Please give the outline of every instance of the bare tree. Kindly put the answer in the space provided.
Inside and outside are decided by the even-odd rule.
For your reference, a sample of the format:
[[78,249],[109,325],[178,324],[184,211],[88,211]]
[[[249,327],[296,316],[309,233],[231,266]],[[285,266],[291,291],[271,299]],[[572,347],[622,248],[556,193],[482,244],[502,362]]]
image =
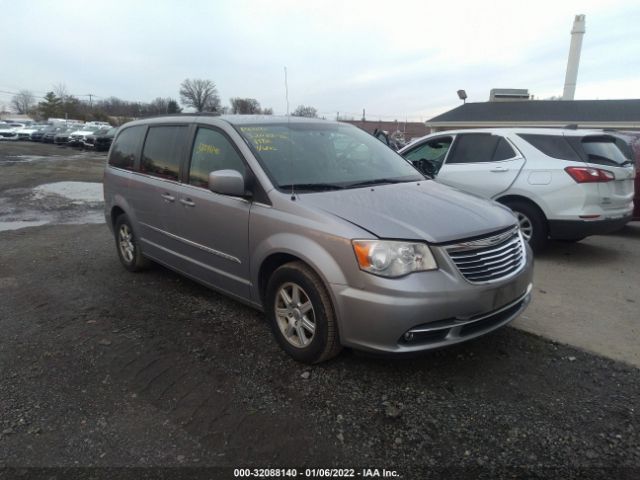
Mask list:
[[310,106],[300,105],[293,111],[292,116],[304,117],[317,118],[317,109]]
[[158,97],[148,104],[142,104],[142,109],[145,115],[156,115],[169,114],[180,113],[181,110],[177,102],[173,99],[169,97],[165,98],[161,97]]
[[252,114],[273,115],[273,108],[261,108],[260,103],[256,99],[250,98],[243,98],[235,97],[230,99],[231,108],[227,109],[230,113],[237,114]]
[[168,107],[169,99],[158,97],[148,104],[148,115],[157,115],[164,114],[168,113]]
[[181,84],[179,93],[181,103],[186,106],[195,108],[199,112],[207,111],[208,112],[219,112],[221,105],[220,100],[214,81],[203,79],[185,79]]
[[243,98],[235,97],[230,99],[231,109],[231,113],[236,114],[258,114],[262,112],[260,104],[256,99],[250,98]]
[[12,97],[11,104],[14,109],[20,114],[28,114],[29,112],[35,104],[35,98],[31,91],[27,90],[20,90],[17,94]]
[[64,82],[60,82],[58,83],[53,85],[53,90],[52,90],[55,94],[62,102],[66,102],[70,95]]

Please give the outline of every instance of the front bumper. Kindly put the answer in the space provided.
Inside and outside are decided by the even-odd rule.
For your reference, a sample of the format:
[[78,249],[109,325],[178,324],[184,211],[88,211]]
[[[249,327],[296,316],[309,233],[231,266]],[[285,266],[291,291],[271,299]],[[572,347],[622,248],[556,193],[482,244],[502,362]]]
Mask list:
[[517,317],[527,306],[531,297],[533,270],[533,259],[529,250],[526,263],[523,269],[514,277],[498,282],[481,285],[473,285],[461,278],[459,274],[443,269],[431,272],[419,272],[400,279],[376,279],[364,288],[355,288],[345,285],[331,284],[339,324],[341,343],[345,346],[368,351],[384,353],[406,353],[430,350],[466,341],[481,336],[505,325]]
[[612,218],[601,220],[548,220],[550,238],[559,239],[572,239],[584,237],[592,235],[598,235],[610,233],[619,230],[624,227],[627,223],[633,219],[633,215],[629,214],[616,218]]

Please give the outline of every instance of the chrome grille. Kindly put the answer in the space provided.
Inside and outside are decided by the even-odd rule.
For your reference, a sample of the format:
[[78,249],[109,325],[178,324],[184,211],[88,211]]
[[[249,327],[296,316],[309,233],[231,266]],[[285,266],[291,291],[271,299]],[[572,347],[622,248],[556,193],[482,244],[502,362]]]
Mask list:
[[526,249],[518,228],[517,227],[506,232],[477,240],[450,245],[445,247],[450,257],[463,277],[472,283],[487,283],[501,280],[514,274],[522,269],[526,260]]

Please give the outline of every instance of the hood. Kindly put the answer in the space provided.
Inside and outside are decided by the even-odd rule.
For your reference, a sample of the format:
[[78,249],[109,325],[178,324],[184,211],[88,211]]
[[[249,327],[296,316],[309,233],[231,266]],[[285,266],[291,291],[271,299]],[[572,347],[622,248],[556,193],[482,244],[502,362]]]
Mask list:
[[418,183],[404,183],[346,190],[303,194],[298,195],[302,203],[317,208],[346,220],[372,233],[378,237],[390,239],[424,240],[431,243],[444,243],[484,235],[516,225],[516,219],[509,209],[495,203],[431,181],[422,181]]

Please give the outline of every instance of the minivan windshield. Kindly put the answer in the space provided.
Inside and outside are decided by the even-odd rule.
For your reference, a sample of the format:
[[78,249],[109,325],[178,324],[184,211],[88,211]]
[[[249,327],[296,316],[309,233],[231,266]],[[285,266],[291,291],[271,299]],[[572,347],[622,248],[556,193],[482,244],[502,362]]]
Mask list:
[[258,158],[261,164],[276,186],[282,189],[295,188],[300,191],[318,191],[361,187],[363,186],[426,180],[413,166],[374,137],[353,126],[328,123],[294,123],[241,125],[239,130]]

